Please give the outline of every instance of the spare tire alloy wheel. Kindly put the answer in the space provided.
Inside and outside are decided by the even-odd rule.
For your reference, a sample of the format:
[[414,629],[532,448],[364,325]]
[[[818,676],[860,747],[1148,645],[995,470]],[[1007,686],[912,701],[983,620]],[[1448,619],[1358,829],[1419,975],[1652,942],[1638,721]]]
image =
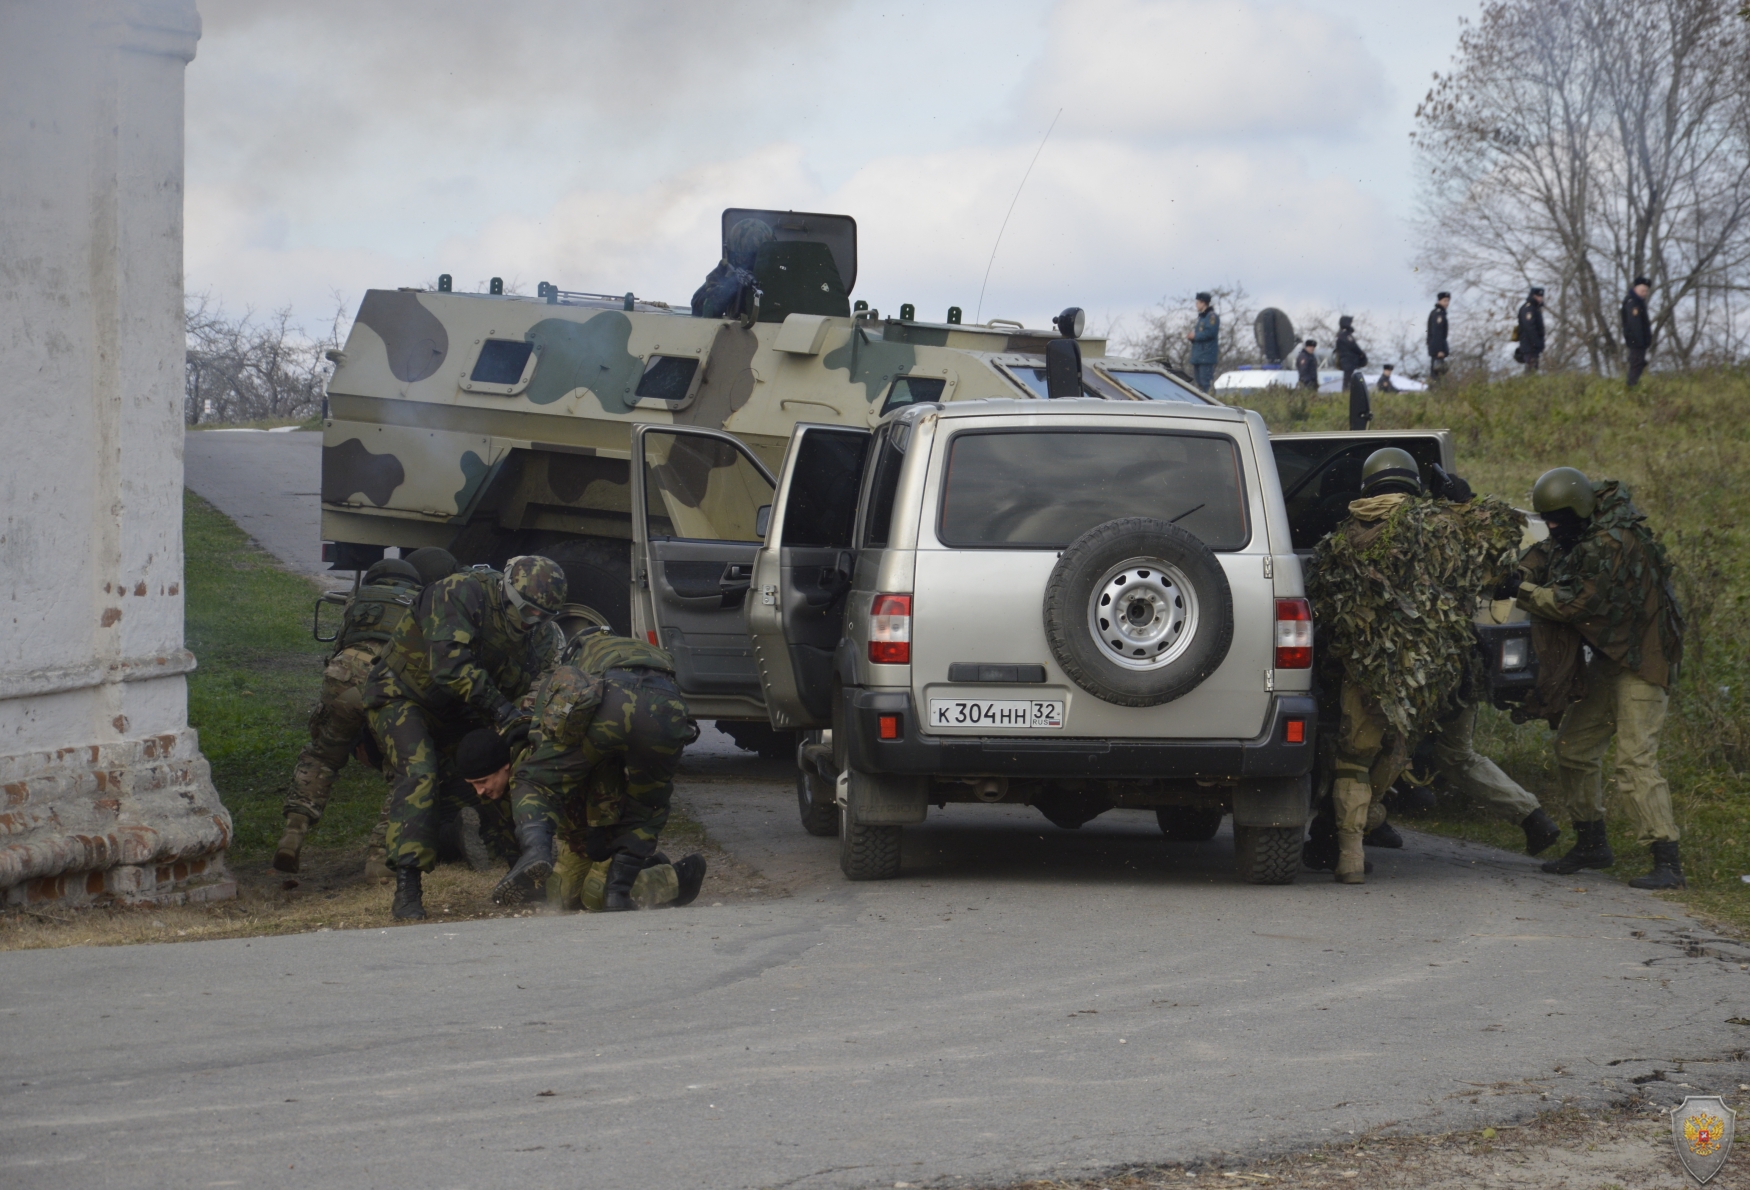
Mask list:
[[1121,518],[1090,529],[1063,551],[1048,581],[1044,606],[1046,635],[1056,661],[1078,686],[1106,702],[1127,706],[1158,706],[1191,692],[1221,665],[1231,646],[1233,632],[1232,593],[1218,558],[1194,535],[1166,521],[1150,518]]

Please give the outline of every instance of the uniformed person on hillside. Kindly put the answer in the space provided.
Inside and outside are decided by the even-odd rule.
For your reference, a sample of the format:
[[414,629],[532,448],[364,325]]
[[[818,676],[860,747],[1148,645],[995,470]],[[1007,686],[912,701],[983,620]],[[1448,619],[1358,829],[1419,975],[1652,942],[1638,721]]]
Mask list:
[[1349,505],[1350,517],[1318,544],[1307,587],[1329,659],[1341,667],[1340,708],[1332,791],[1337,847],[1334,868],[1339,883],[1364,883],[1363,835],[1386,825],[1383,796],[1407,766],[1411,746],[1431,727],[1458,689],[1474,640],[1472,622],[1477,596],[1495,583],[1521,532],[1521,517],[1500,501],[1486,498],[1459,505],[1425,494],[1416,460],[1401,448],[1387,447],[1370,453],[1362,467],[1362,497]]
[[453,772],[453,748],[470,729],[490,726],[513,742],[528,735],[529,713],[517,703],[553,660],[553,639],[546,621],[565,601],[566,579],[558,564],[541,556],[510,558],[502,572],[481,568],[462,571],[426,588],[412,612],[402,620],[367,680],[364,700],[392,789],[393,802],[386,844],[389,865],[395,873],[394,917],[423,919],[422,876],[436,864],[440,788]]
[[1339,319],[1339,328],[1336,336],[1333,353],[1336,365],[1343,373],[1342,380],[1344,392],[1351,392],[1353,376],[1367,365],[1368,357],[1357,341],[1352,316],[1342,315]]
[[1296,358],[1296,364],[1299,388],[1316,392],[1319,386],[1319,361],[1316,353],[1317,341],[1312,339],[1306,339]]
[[1646,368],[1652,344],[1652,332],[1647,303],[1650,292],[1650,279],[1644,276],[1637,276],[1621,306],[1621,322],[1627,358],[1626,387],[1635,387]]
[[1555,807],[1570,816],[1578,839],[1572,850],[1543,868],[1557,874],[1612,867],[1615,860],[1606,836],[1602,762],[1612,736],[1616,738],[1615,778],[1640,843],[1651,848],[1651,873],[1630,881],[1637,888],[1670,889],[1685,886],[1668,785],[1657,764],[1657,745],[1667,712],[1668,690],[1680,666],[1683,625],[1665,552],[1619,480],[1592,482],[1579,470],[1561,466],[1542,475],[1533,489],[1533,506],[1549,526],[1550,539],[1531,547],[1495,595],[1515,598],[1528,613],[1575,630],[1590,653],[1579,650],[1583,695],[1562,713],[1553,745],[1558,765]]
[[[566,647],[557,667],[542,677],[534,692],[530,746],[517,760],[510,777],[510,797],[523,856],[494,891],[495,899],[508,904],[532,897],[551,869],[554,831],[563,831],[571,850],[601,868],[604,911],[636,909],[632,886],[651,861],[669,814],[673,783],[683,749],[697,737],[697,728],[675,683],[672,656],[659,647],[592,626],[581,630]],[[704,870],[703,858],[693,856],[676,865],[682,904],[696,896]]]
[[[373,664],[386,646],[391,634],[425,586],[456,571],[455,559],[446,551],[428,547],[401,559],[383,559],[367,570],[345,605],[331,655],[325,665],[323,683],[309,721],[310,741],[298,755],[284,807],[285,827],[272,862],[274,869],[296,874],[304,841],[325,812],[336,777],[365,737],[368,722],[360,691]],[[386,813],[371,841],[378,846],[386,824]]]
[[1529,375],[1539,371],[1541,358],[1546,346],[1544,315],[1544,299],[1545,291],[1543,287],[1531,287],[1527,298],[1518,309],[1516,328],[1518,347],[1515,355],[1524,365],[1525,373]]
[[1426,343],[1430,361],[1430,384],[1438,384],[1447,373],[1450,365],[1448,312],[1452,296],[1446,290],[1437,293],[1437,300],[1427,319],[1426,332]]
[[1220,317],[1212,308],[1212,295],[1208,292],[1198,292],[1194,299],[1197,316],[1193,329],[1185,337],[1191,344],[1189,360],[1198,386],[1206,393],[1211,392],[1219,357]]

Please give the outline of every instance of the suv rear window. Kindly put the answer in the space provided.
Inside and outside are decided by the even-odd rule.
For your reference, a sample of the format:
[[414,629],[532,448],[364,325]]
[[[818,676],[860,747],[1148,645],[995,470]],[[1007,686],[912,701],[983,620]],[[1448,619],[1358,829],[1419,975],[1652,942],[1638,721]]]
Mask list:
[[951,439],[937,534],[945,545],[958,548],[1063,548],[1086,530],[1115,518],[1141,516],[1176,522],[1214,550],[1239,550],[1250,538],[1237,444],[1227,435],[1131,430],[964,431]]

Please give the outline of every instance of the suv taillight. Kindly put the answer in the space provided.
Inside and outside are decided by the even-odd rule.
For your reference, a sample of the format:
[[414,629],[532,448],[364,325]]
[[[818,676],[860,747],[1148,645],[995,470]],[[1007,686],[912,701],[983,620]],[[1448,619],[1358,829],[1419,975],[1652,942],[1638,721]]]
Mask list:
[[1312,664],[1313,625],[1309,600],[1302,598],[1276,600],[1275,651],[1275,667],[1279,669],[1309,669]]
[[869,648],[869,660],[874,663],[908,665],[910,661],[911,594],[879,594],[874,597],[871,612]]

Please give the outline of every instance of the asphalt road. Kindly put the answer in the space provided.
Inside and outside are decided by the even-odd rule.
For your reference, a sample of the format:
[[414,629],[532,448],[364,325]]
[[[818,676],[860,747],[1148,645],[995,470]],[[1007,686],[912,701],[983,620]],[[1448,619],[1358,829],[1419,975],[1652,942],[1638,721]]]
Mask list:
[[317,432],[210,429],[185,433],[184,458],[186,486],[230,516],[247,533],[290,568],[325,581],[350,583],[352,575],[329,571],[321,560],[320,509],[321,434]]
[[12,953],[0,958],[0,1186],[859,1187],[963,1183],[1282,1151],[1375,1127],[1420,1131],[1513,1119],[1561,1101],[1593,1105],[1643,1088],[1667,1099],[1750,1083],[1743,1057],[1750,951],[1718,939],[1659,899],[1602,879],[1545,877],[1528,858],[1414,834],[1359,888],[1308,875],[1296,886],[1260,889],[1234,880],[1227,832],[1208,844],[1167,844],[1146,814],[1115,812],[1071,833],[1024,809],[955,806],[908,831],[901,879],[851,885],[836,870],[836,843],[803,834],[783,768],[709,747],[690,760],[678,796],[718,841],[768,878],[764,896],[716,904],[638,914],[527,918],[237,941]]

